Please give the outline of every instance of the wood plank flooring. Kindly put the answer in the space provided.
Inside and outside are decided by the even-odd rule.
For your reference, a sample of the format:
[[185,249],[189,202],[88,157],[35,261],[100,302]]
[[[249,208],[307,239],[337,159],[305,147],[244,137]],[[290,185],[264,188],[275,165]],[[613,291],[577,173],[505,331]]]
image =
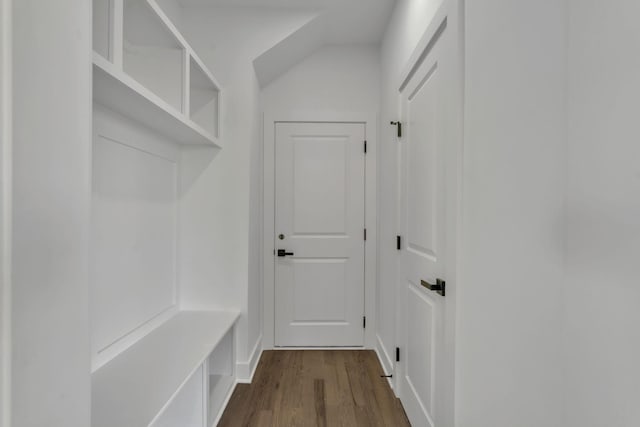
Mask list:
[[279,351],[264,351],[251,384],[238,384],[218,425],[222,427],[265,426],[283,427],[386,426],[400,427],[410,426],[400,402],[395,397],[386,380],[380,377],[383,371],[374,352],[365,350],[277,350]]

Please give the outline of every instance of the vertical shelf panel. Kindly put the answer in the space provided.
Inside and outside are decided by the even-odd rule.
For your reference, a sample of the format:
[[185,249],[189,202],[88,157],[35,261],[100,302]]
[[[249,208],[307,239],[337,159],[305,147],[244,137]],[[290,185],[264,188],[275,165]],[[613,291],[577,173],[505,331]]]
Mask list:
[[110,45],[112,22],[111,15],[111,1],[107,0],[93,0],[93,50],[104,58],[110,60],[111,60],[112,56]]
[[219,416],[225,399],[234,383],[235,374],[234,369],[234,338],[233,329],[228,332],[209,356],[206,364],[207,370],[208,391],[207,396],[208,403],[207,411],[208,415],[207,426],[212,426]]
[[203,370],[203,366],[200,366],[187,382],[186,382],[155,421],[150,424],[150,427],[202,427],[204,423]]

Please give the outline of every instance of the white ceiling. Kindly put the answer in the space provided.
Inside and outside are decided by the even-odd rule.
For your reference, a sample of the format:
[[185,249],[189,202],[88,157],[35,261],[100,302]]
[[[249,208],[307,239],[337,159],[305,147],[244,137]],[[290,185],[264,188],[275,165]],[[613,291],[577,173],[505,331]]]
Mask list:
[[[210,33],[217,28],[224,31],[226,41],[236,40],[236,45],[243,41],[260,38],[262,48],[252,58],[257,77],[262,88],[309,55],[326,45],[365,44],[378,44],[382,40],[396,0],[177,0],[181,6],[193,16],[197,16],[201,27]],[[278,16],[291,25],[279,26],[291,29],[276,39],[272,37],[261,38],[261,28],[269,23],[262,22],[262,17],[269,22]],[[176,0],[165,0],[171,2]]]
[[253,7],[260,8],[283,9],[283,11],[300,10],[309,10],[318,13],[316,25],[321,26],[323,42],[329,44],[378,43],[383,37],[395,0],[179,0],[184,7],[195,6]]

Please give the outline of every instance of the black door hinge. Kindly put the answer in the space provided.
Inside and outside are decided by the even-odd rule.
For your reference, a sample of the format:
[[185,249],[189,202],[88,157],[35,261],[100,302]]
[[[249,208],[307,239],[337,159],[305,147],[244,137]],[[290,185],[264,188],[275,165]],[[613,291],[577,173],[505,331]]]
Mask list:
[[366,328],[366,316],[363,316],[363,328]]
[[390,124],[393,125],[397,126],[397,137],[400,138],[402,137],[402,126],[401,122],[397,121],[391,121]]
[[365,227],[364,232],[364,239],[366,242],[367,238],[367,230]]
[[396,362],[399,362],[400,360],[400,348],[398,347],[396,347]]
[[396,236],[396,246],[397,250],[401,250],[402,246],[401,241],[401,236],[397,235],[399,236]]
[[367,142],[365,139],[364,144],[364,152],[366,155],[367,151]]

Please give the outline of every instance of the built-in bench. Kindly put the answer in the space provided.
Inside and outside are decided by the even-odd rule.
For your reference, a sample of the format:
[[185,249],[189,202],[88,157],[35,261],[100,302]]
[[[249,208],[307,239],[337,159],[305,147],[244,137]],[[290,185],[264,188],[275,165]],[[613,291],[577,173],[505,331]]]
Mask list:
[[140,427],[144,426],[209,427],[216,423],[224,404],[235,385],[234,326],[240,314],[232,312],[195,311],[182,311],[160,326],[92,374],[92,427]]

